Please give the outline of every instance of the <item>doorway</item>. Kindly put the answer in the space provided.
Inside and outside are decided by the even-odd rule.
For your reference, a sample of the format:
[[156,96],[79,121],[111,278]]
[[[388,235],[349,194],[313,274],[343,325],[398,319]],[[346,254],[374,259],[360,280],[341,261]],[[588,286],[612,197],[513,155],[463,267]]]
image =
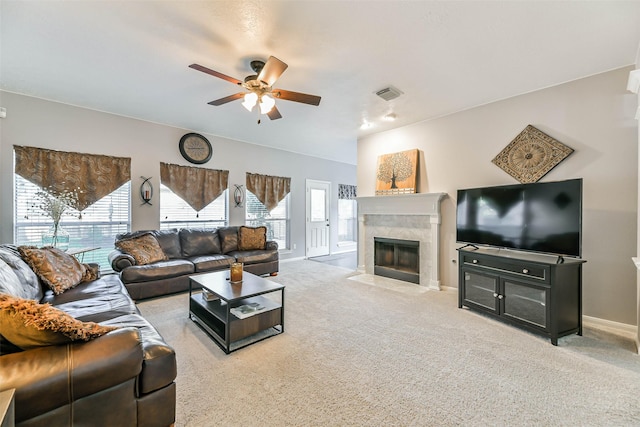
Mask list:
[[330,182],[312,180],[306,180],[306,248],[305,253],[306,257],[312,257],[328,255],[330,251],[329,243],[331,234],[330,215],[330,206],[331,184]]

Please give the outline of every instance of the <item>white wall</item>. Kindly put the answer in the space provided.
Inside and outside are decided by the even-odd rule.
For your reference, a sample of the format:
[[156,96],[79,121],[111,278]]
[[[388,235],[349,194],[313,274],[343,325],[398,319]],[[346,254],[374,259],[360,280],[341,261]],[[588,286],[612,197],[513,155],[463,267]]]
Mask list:
[[518,133],[530,124],[574,149],[574,153],[540,180],[552,181],[583,177],[583,258],[587,261],[583,269],[583,309],[585,315],[631,325],[636,325],[636,272],[630,260],[636,251],[638,180],[638,123],[635,119],[635,96],[626,91],[627,78],[632,67],[628,67],[471,109],[466,111],[363,138],[358,143],[358,196],[374,196],[376,163],[378,155],[415,148],[421,150],[418,192],[445,192],[450,195],[442,204],[443,219],[441,233],[441,281],[444,286],[457,287],[457,257],[455,237],[455,205],[456,189],[463,188],[516,183],[514,179],[490,162]]
[[[635,85],[637,84],[639,78],[638,74],[640,71],[640,48],[639,46],[635,69],[629,74],[628,89],[632,90],[635,95],[637,100],[636,119],[640,119],[640,92]],[[637,325],[640,325],[640,275],[637,271],[636,284],[636,306],[638,311],[637,314]],[[636,349],[639,354],[640,352],[640,327],[637,328],[636,335]],[[636,238],[637,239],[636,258],[640,256],[640,234],[638,234]],[[640,182],[639,180],[638,221],[639,232],[640,230]],[[638,132],[638,141],[640,146],[640,126]],[[640,265],[636,265],[636,268],[640,269]]]
[[[178,144],[180,137],[190,131],[21,95],[0,91],[0,106],[7,109],[7,117],[0,120],[0,242],[13,242],[13,145],[31,146],[57,150],[127,157],[131,157],[132,195],[132,230],[159,228],[159,162],[190,165],[179,153]],[[347,164],[311,157],[205,134],[211,143],[214,151],[212,160],[200,167],[229,170],[229,183],[232,190],[234,184],[245,184],[245,172],[291,177],[291,243],[296,245],[297,249],[288,254],[283,254],[282,258],[304,256],[305,236],[305,180],[309,178],[332,182],[333,207],[337,206],[337,183],[356,185],[356,166]],[[147,205],[141,206],[139,195],[140,176],[152,177],[152,184],[156,190],[152,206]],[[337,214],[334,210],[331,215],[332,231],[330,249],[332,253],[345,249],[337,246]],[[230,207],[230,225],[244,224],[244,208]]]

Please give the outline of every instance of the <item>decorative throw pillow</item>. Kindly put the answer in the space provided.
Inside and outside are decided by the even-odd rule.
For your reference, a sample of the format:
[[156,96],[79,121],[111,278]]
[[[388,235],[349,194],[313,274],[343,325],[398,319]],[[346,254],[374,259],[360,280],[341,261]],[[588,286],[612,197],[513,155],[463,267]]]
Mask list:
[[4,355],[13,353],[20,352],[23,350],[10,342],[0,334],[0,355]]
[[16,298],[5,294],[0,294],[0,334],[11,343],[24,350],[36,347],[68,343],[74,341],[88,341],[103,335],[118,328],[114,326],[103,326],[93,322],[83,322],[73,318],[64,312],[47,304],[41,304],[29,299]]
[[100,267],[98,263],[90,263],[86,264],[81,264],[85,267],[85,271],[83,275],[82,282],[87,282],[99,279],[101,277],[100,272]]
[[168,259],[156,239],[152,234],[148,233],[132,238],[118,241],[114,244],[117,248],[133,257],[138,265],[144,265],[159,261],[167,260]]
[[80,263],[76,257],[54,247],[48,247],[40,248],[28,246],[21,246],[18,248],[23,259],[49,288],[57,295],[61,294],[66,290],[73,288],[83,281],[85,277],[87,266]]
[[238,232],[238,250],[261,250],[265,249],[266,243],[266,226],[252,227],[240,226]]

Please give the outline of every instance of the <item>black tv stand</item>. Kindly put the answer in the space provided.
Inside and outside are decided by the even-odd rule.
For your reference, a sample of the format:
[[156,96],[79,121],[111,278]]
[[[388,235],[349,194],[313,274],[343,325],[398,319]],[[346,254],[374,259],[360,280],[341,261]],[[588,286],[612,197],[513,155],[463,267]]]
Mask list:
[[470,247],[476,250],[480,249],[479,248],[478,246],[471,244],[465,244],[465,245],[457,249],[460,250]]
[[502,255],[498,249],[486,248],[469,250],[464,248],[458,248],[459,256],[459,309],[464,307],[485,313],[505,322],[548,337],[553,345],[557,345],[559,337],[575,333],[582,335],[581,279],[584,260],[510,251],[508,255]]

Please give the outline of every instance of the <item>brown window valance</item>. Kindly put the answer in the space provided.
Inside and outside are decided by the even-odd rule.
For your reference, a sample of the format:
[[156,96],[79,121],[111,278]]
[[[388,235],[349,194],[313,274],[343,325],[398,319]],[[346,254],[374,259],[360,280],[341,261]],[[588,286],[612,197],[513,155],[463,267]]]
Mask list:
[[27,147],[14,145],[15,159],[15,173],[44,189],[55,196],[64,191],[76,191],[78,195],[77,205],[72,208],[82,211],[94,203],[117,189],[131,179],[131,158],[113,157],[109,156],[51,150],[33,147]]
[[161,183],[169,188],[191,206],[194,210],[199,211],[205,207],[221,195],[228,187],[228,177],[229,171],[225,170],[217,170],[169,164],[160,162]]
[[290,186],[291,178],[285,177],[280,177],[247,173],[246,176],[246,185],[248,190],[252,192],[265,207],[269,211],[275,208],[281,200],[285,198],[290,191]]

